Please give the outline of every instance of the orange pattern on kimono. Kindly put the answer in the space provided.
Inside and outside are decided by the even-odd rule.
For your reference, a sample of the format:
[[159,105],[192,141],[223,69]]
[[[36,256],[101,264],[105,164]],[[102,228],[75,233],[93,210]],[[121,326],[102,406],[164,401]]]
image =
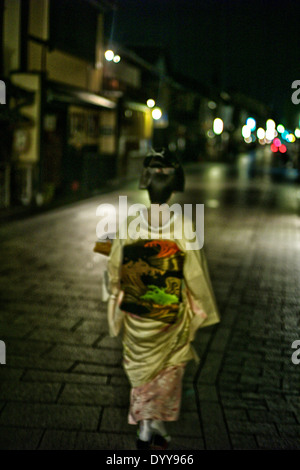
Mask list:
[[175,242],[168,240],[138,240],[137,242],[124,246],[123,251],[123,260],[121,270],[121,290],[125,293],[120,308],[120,309],[144,318],[149,318],[168,323],[174,323],[182,300],[181,293],[184,260],[185,256],[184,252],[180,250]]

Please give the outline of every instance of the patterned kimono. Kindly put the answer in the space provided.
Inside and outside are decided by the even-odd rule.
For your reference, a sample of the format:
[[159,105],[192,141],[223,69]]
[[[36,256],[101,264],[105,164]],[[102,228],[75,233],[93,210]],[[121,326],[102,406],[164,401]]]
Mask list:
[[[176,224],[172,221],[170,227],[170,239],[161,239],[160,230],[141,225],[138,239],[127,238],[114,240],[108,262],[109,286],[110,292],[116,296],[118,306],[109,304],[109,327],[112,336],[118,334],[122,325],[123,365],[132,387],[130,400],[129,423],[134,424],[143,419],[152,419],[171,421],[178,419],[181,397],[181,385],[185,364],[192,359],[199,360],[191,344],[197,328],[214,324],[220,321],[203,251],[187,249],[187,243],[192,240],[184,234],[176,232]],[[127,220],[127,227],[130,222],[130,216]]]

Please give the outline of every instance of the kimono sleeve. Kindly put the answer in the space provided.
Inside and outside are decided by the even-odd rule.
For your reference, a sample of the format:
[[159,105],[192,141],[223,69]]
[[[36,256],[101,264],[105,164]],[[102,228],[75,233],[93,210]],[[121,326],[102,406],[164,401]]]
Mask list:
[[116,237],[113,241],[107,266],[108,276],[108,287],[109,293],[114,295],[118,295],[120,288],[120,275],[123,253],[123,248],[125,240],[119,239],[119,233],[117,233]]
[[114,337],[118,336],[121,330],[124,318],[124,313],[120,311],[119,306],[120,302],[120,298],[122,294],[120,287],[120,274],[123,254],[123,250],[124,240],[120,240],[117,233],[117,238],[113,240],[109,258],[107,266],[108,278],[108,286],[109,294],[107,309],[107,317],[110,337]]
[[215,297],[212,286],[207,264],[207,262],[203,248],[200,250],[187,250],[185,254],[186,254],[184,266],[184,280],[191,298],[190,303],[193,311],[193,303],[197,306],[197,310],[204,312],[206,318],[201,326],[205,327],[220,322],[220,317]]

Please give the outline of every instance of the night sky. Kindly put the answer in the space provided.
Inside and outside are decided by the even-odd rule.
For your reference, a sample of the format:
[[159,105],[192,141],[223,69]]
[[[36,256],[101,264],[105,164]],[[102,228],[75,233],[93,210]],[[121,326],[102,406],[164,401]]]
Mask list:
[[128,46],[162,46],[169,52],[172,69],[206,84],[212,84],[227,91],[238,90],[266,103],[279,112],[286,106],[291,107],[291,83],[300,78],[300,0],[287,1],[269,0],[261,1],[253,0],[118,0],[118,8],[106,34],[113,40]]

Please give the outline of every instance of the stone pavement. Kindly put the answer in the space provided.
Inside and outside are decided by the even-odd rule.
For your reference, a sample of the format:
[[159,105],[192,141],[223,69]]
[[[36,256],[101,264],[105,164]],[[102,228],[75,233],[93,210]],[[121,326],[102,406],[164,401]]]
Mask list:
[[[205,248],[222,320],[219,325],[199,330],[194,345],[202,359],[199,368],[190,362],[184,381],[182,410],[179,422],[167,425],[172,437],[171,450],[236,449],[300,449],[300,366],[292,363],[292,341],[299,339],[300,221],[297,209],[297,186],[273,183],[263,177],[250,181],[223,175],[218,179],[193,172],[188,175],[188,188],[182,202],[205,202]],[[121,365],[121,341],[107,337],[106,306],[100,300],[100,283],[106,259],[92,252],[97,221],[96,210],[98,204],[105,202],[118,204],[118,192],[113,192],[30,218],[5,224],[0,229],[1,252],[0,259],[0,339],[6,342],[7,365],[0,365],[0,449],[135,449],[135,427],[127,424],[129,386]],[[129,201],[143,200],[144,196],[127,187],[122,194],[128,194]]]

